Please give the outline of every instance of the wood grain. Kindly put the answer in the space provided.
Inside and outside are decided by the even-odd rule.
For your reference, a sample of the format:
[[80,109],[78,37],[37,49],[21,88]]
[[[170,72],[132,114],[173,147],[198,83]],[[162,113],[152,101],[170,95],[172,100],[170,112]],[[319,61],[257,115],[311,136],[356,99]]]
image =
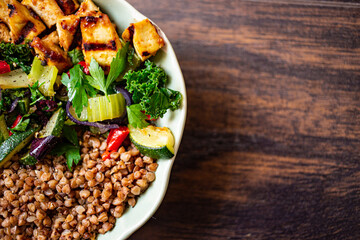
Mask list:
[[188,118],[180,151],[175,163],[167,194],[161,206],[152,219],[129,239],[360,239],[360,117],[360,5],[353,1],[259,1],[217,0],[150,1],[128,0],[139,10],[157,23],[168,36],[176,52],[185,77],[188,95]]

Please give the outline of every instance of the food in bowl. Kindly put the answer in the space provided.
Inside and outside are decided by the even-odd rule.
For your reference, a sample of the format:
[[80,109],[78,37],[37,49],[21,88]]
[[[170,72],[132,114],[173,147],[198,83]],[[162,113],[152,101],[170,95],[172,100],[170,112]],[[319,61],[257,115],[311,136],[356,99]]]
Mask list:
[[134,207],[138,196],[145,191],[154,180],[157,167],[156,159],[173,157],[175,140],[170,128],[156,126],[156,119],[161,118],[169,111],[178,109],[182,101],[181,93],[166,87],[168,77],[164,70],[153,62],[152,58],[165,44],[157,29],[148,19],[130,24],[120,37],[109,17],[90,0],[79,3],[75,0],[63,1],[22,1],[0,0],[1,37],[0,50],[0,85],[1,89],[0,114],[0,235],[2,239],[91,239],[112,229],[117,218],[121,216],[128,205]]

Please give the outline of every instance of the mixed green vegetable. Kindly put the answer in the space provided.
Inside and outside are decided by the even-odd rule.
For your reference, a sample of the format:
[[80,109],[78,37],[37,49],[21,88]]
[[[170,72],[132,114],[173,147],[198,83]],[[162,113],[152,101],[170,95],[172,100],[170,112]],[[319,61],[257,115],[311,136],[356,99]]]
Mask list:
[[179,108],[183,97],[180,92],[167,88],[168,77],[164,70],[148,59],[143,64],[136,55],[133,47],[127,43],[118,51],[107,74],[94,58],[89,65],[85,64],[83,55],[81,50],[75,49],[68,53],[74,65],[68,72],[58,76],[58,69],[54,66],[44,66],[38,58],[33,56],[32,51],[27,44],[17,45],[10,43],[0,43],[0,146],[2,150],[0,154],[0,166],[4,165],[16,154],[20,154],[20,163],[27,165],[33,165],[48,154],[66,157],[69,170],[81,161],[79,140],[78,136],[87,129],[107,136],[108,147],[102,156],[104,160],[110,157],[111,153],[118,150],[124,140],[128,137],[144,155],[156,158],[171,158],[174,153],[174,137],[169,129],[156,127],[153,121],[164,116],[169,109],[173,111]]

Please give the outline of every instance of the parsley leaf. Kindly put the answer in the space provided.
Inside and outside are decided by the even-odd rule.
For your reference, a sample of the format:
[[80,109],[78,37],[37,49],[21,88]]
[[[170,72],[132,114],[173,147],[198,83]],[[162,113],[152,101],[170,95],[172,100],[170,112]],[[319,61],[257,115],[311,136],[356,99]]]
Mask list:
[[134,105],[127,106],[127,114],[128,116],[129,124],[135,128],[139,128],[141,129],[146,127],[150,124],[144,120],[148,119],[147,118],[147,117],[142,111],[140,104],[132,104]]
[[65,158],[67,159],[67,164],[69,169],[71,170],[73,165],[75,164],[76,165],[80,162],[81,158],[80,153],[80,147],[74,146],[73,144],[69,143],[62,143],[64,144],[59,144],[53,149],[52,154],[59,156],[65,154]]
[[74,50],[68,52],[69,57],[70,57],[73,64],[74,65],[78,64],[79,62],[84,61],[84,57],[82,51],[78,49],[74,49]]
[[125,74],[124,79],[126,79],[127,83],[126,89],[133,94],[132,98],[135,104],[139,103],[143,111],[148,115],[155,119],[162,116],[166,113],[168,109],[175,110],[179,108],[182,100],[182,96],[180,92],[165,88],[165,85],[168,81],[168,77],[163,69],[157,66],[153,63],[149,61],[145,61],[145,68],[138,71],[131,71]]
[[89,70],[89,71],[91,75],[86,77],[90,85],[95,88],[99,90],[105,94],[106,96],[107,94],[107,90],[105,80],[105,75],[103,70],[100,66],[98,62],[93,58],[92,58],[90,63]]
[[107,77],[106,84],[106,89],[110,88],[109,87],[118,77],[124,70],[126,66],[126,60],[127,53],[129,46],[129,42],[127,42],[124,47],[121,48],[117,53],[115,59],[114,57],[111,63],[110,70],[110,71]]
[[64,124],[63,130],[63,134],[66,139],[74,145],[77,146],[79,146],[78,137],[76,132],[72,127],[65,125]]
[[47,98],[40,92],[39,88],[41,85],[45,83],[44,81],[43,83],[39,85],[39,82],[37,81],[31,86],[29,86],[29,87],[31,94],[31,101],[30,105],[34,105],[37,102],[41,100],[45,100]]
[[71,69],[70,70],[70,79],[69,76],[65,73],[63,73],[62,78],[62,83],[67,87],[68,91],[68,95],[69,101],[71,101],[74,108],[77,116],[80,117],[83,110],[84,106],[87,107],[88,103],[88,96],[86,95],[95,96],[96,92],[94,88],[89,84],[88,79],[81,69],[80,65],[76,65]]

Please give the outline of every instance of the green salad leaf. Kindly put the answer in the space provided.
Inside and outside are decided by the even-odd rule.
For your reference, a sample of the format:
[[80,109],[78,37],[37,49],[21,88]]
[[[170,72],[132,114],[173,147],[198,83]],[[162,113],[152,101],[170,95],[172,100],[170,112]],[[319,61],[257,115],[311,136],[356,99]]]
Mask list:
[[76,132],[75,129],[70,126],[64,125],[63,130],[63,134],[65,138],[75,146],[79,146],[78,137]]
[[127,112],[129,124],[135,128],[139,128],[141,129],[146,127],[150,124],[147,122],[146,121],[147,117],[142,111],[140,104],[132,104],[134,105],[127,106]]
[[60,156],[64,154],[65,154],[65,158],[67,159],[67,164],[69,169],[71,170],[73,165],[75,164],[76,165],[80,162],[81,158],[80,153],[80,147],[74,145],[70,143],[61,143],[63,144],[59,144],[53,149],[52,154],[57,155],[55,156]]
[[128,43],[118,51],[115,58],[113,58],[113,59],[110,66],[110,70],[108,75],[105,79],[105,74],[103,70],[100,66],[98,62],[93,58],[92,58],[90,63],[89,70],[91,76],[86,76],[87,80],[91,86],[99,90],[106,96],[109,94],[108,90],[110,86],[118,77],[124,70],[126,66],[127,57],[126,59],[129,43]]
[[67,87],[68,91],[68,95],[69,101],[71,101],[76,113],[79,118],[80,116],[84,106],[87,107],[88,103],[88,95],[91,96],[95,96],[96,92],[94,88],[89,84],[88,79],[84,76],[86,76],[83,72],[80,66],[81,65],[76,65],[71,69],[70,70],[70,77],[65,73],[63,73],[61,82]]
[[165,86],[168,81],[168,77],[164,70],[158,66],[148,60],[145,63],[145,68],[138,71],[131,71],[125,74],[124,78],[128,82],[126,87],[129,92],[133,94],[132,97],[135,104],[139,103],[142,109],[146,114],[151,116],[151,118],[155,119],[164,115],[167,111],[169,109],[174,111],[180,107],[182,99],[181,93],[167,88]]
[[99,90],[105,94],[103,95],[107,95],[106,81],[104,72],[97,61],[93,58],[92,58],[90,63],[89,70],[91,76],[87,76],[86,78],[90,85],[95,88]]
[[110,88],[109,87],[118,77],[124,70],[126,66],[126,64],[127,58],[126,58],[129,46],[129,42],[127,42],[117,53],[115,58],[112,60],[109,73],[107,77],[106,84],[106,89]]

